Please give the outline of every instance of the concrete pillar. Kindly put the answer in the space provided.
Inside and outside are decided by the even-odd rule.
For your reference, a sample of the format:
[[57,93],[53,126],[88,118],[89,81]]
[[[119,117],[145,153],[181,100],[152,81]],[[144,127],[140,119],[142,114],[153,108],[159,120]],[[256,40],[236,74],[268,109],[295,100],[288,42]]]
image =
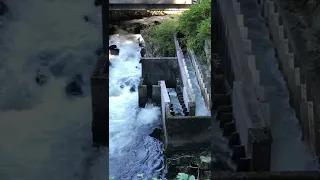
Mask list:
[[268,129],[264,128],[250,128],[248,131],[248,144],[250,148],[249,149],[251,156],[251,165],[252,171],[269,171],[270,169],[271,148],[272,139],[271,138],[270,132]]
[[139,102],[139,107],[145,107],[146,104],[148,100],[147,87],[147,85],[140,85],[138,86]]
[[161,103],[161,89],[160,85],[153,85],[152,88],[152,98],[153,102],[154,102],[158,105],[162,104]]
[[108,132],[109,134],[109,118],[108,114],[109,108],[109,98],[108,94],[109,88],[108,78],[107,77],[99,76],[93,76],[95,77],[91,77],[91,87],[92,115],[92,134],[93,132],[92,139],[94,143],[97,143],[103,145],[108,145],[109,143]]

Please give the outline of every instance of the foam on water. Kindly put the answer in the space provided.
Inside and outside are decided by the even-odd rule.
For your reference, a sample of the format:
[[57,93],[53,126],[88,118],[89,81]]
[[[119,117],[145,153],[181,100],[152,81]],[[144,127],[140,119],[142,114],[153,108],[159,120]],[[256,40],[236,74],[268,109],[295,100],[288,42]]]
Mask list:
[[[108,178],[106,170],[108,164],[107,149],[94,149],[91,145],[91,102],[89,94],[90,87],[89,85],[90,75],[97,58],[94,52],[101,42],[100,8],[94,7],[93,2],[89,0],[70,1],[66,0],[11,0],[6,1],[10,11],[0,29],[0,179],[7,180],[39,180],[43,179],[52,180],[76,180],[83,179],[104,180]],[[84,82],[83,87],[84,97],[70,99],[66,97],[65,88],[68,80],[77,73],[82,74]],[[44,86],[39,86],[35,82],[36,69],[40,69],[50,78]],[[89,18],[89,23],[82,20],[86,14]]]
[[[115,179],[128,180],[138,179],[137,174],[144,174],[145,178],[150,179],[154,177],[162,177],[164,174],[164,167],[163,146],[161,142],[149,136],[153,129],[160,126],[160,108],[156,107],[151,104],[147,104],[145,108],[139,108],[138,103],[138,87],[141,76],[141,65],[139,61],[141,57],[140,52],[141,49],[136,40],[138,35],[114,35],[110,37],[109,44],[115,44],[120,50],[119,56],[111,57],[109,61],[113,64],[110,69],[109,94],[110,95],[109,102],[109,126],[110,130],[109,135],[110,139],[109,148],[110,177],[114,175]],[[135,92],[130,92],[131,87],[135,87]]]

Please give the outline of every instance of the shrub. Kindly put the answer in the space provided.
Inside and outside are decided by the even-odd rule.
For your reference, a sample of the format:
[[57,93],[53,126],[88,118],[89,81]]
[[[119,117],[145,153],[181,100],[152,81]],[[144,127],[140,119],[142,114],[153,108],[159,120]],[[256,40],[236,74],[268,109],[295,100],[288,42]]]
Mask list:
[[205,53],[204,52],[203,48],[205,40],[211,37],[211,0],[205,0],[201,2],[201,3],[193,5],[188,11],[183,12],[181,16],[179,18],[179,26],[178,30],[186,36],[185,39],[186,37],[187,46],[195,51],[195,53],[199,54],[200,56]]
[[145,29],[144,35],[154,52],[153,55],[156,56],[165,56],[169,57],[171,56],[175,56],[175,48],[173,39],[173,35],[177,32],[178,24],[176,19],[169,19],[171,20],[166,20],[162,22],[163,23],[157,25],[153,25]]

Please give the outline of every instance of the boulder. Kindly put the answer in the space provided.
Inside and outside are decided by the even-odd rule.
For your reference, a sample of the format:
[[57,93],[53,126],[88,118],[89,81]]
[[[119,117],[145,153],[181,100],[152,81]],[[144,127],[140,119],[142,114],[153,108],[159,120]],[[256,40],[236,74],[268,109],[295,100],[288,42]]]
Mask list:
[[130,89],[130,92],[135,92],[136,90],[136,88],[134,84]]

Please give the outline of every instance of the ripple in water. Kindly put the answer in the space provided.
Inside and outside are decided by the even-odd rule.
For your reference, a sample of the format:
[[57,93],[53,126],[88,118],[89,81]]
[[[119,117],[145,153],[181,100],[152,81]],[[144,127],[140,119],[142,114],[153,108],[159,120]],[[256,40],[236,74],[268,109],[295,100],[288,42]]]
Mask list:
[[[110,56],[110,61],[112,65],[110,68],[109,95],[109,135],[110,139],[109,148],[109,174],[117,180],[131,180],[138,179],[137,174],[143,174],[145,179],[151,179],[154,177],[164,178],[165,171],[163,151],[163,143],[154,138],[149,136],[153,129],[160,126],[160,108],[150,105],[143,108],[138,108],[138,92],[137,88],[140,80],[141,76],[141,65],[139,61],[141,57],[140,52],[140,48],[138,44],[135,40],[137,35],[114,35],[110,37],[109,44],[115,44],[120,50],[119,56]],[[133,93],[130,89],[134,86],[136,89]]]

